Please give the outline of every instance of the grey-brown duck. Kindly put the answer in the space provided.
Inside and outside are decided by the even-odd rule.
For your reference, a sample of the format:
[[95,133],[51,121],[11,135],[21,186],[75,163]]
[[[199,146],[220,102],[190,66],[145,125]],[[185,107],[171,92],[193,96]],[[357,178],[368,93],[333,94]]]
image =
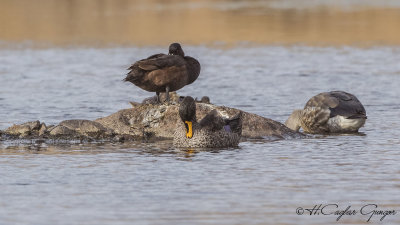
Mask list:
[[145,90],[151,92],[156,92],[158,102],[160,102],[159,94],[162,92],[166,92],[166,101],[169,101],[169,92],[178,90],[185,86],[194,82],[198,77],[200,73],[200,63],[194,58],[189,56],[185,56],[184,51],[179,43],[172,43],[169,47],[169,54],[156,54],[151,56],[146,59],[143,59],[136,62],[127,70],[131,70],[123,81],[128,81]]
[[219,115],[218,111],[214,109],[209,113],[198,123],[196,119],[196,102],[192,97],[188,96],[182,100],[179,109],[179,115],[183,123],[178,123],[174,138],[173,145],[176,147],[184,147],[188,148],[195,147],[206,148],[229,147],[233,147],[237,146],[240,140],[242,131],[242,112],[231,118],[224,118]]
[[352,94],[341,91],[333,91],[331,92],[326,92],[318,94],[310,99],[302,110],[294,110],[293,112],[285,123],[286,126],[293,130],[298,131],[301,127],[306,133],[351,133],[356,132],[364,125],[367,118],[365,109],[359,100]]

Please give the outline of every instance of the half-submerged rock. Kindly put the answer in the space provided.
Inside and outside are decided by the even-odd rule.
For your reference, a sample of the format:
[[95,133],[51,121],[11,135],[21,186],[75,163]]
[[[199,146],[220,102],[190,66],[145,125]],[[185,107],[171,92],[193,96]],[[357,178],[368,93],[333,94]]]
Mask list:
[[23,138],[27,137],[31,135],[37,135],[39,131],[40,127],[40,122],[38,121],[31,121],[33,122],[28,122],[18,125],[14,125],[6,129],[4,132],[7,135],[15,136],[16,137]]
[[[177,126],[181,121],[179,114],[179,104],[173,102],[170,104],[132,104],[133,108],[121,110],[108,116],[91,121],[89,120],[67,120],[55,125],[46,126],[46,124],[35,121],[13,126],[3,131],[2,139],[30,139],[65,140],[96,140],[113,141],[136,140],[148,140],[173,139]],[[262,138],[273,139],[296,138],[305,137],[300,133],[292,130],[279,122],[237,109],[200,102],[196,102],[196,118],[202,119],[206,115],[214,109],[221,115],[226,118],[231,118],[242,112],[242,138]]]
[[[147,138],[156,137],[154,138],[172,139],[180,119],[178,112],[179,110],[179,105],[162,105],[142,104],[130,109],[125,109],[106,117],[95,120],[97,122],[108,128],[112,129],[115,133]],[[304,137],[304,135],[288,128],[282,123],[250,113],[242,111],[243,113],[242,137],[247,138],[265,138],[274,139],[295,138]],[[223,116],[230,118],[238,114],[241,110],[228,107],[196,102],[196,118],[201,119],[211,111],[215,109]]]
[[39,121],[34,121],[25,123],[18,125],[14,125],[5,130],[4,133],[10,139],[51,139],[58,140],[56,139],[69,140],[92,140],[109,139],[114,136],[114,132],[110,129],[106,128],[100,124],[96,122],[88,120],[67,120],[62,122],[55,126],[51,126],[47,127],[44,123],[40,123]]

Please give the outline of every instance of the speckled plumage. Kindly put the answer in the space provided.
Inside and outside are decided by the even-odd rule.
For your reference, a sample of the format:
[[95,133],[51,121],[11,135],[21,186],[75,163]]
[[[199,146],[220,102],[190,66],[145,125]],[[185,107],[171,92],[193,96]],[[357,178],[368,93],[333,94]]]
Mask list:
[[303,110],[295,110],[284,124],[293,130],[297,131],[301,128],[308,133],[346,133],[357,132],[359,128],[363,126],[367,118],[365,109],[359,100],[352,94],[341,91],[334,91],[330,92],[321,93],[311,98],[306,104]]
[[[231,147],[237,146],[241,138],[242,126],[242,112],[230,119],[222,118],[215,109],[208,114],[198,123],[195,117],[195,100],[189,96],[182,101],[179,111],[180,113],[181,120],[177,125],[174,135],[173,145],[176,147],[185,147],[189,148],[193,147],[206,148]],[[192,123],[193,136],[190,138],[186,138],[186,129],[184,121],[191,121]]]
[[217,131],[214,131],[207,129],[202,128],[198,123],[193,123],[193,129],[194,133],[192,138],[186,138],[186,129],[183,123],[179,123],[175,132],[174,135],[173,145],[176,147],[185,147],[189,148],[193,147],[206,148],[231,147],[238,146],[241,136],[240,134],[235,133],[226,131],[222,129]]

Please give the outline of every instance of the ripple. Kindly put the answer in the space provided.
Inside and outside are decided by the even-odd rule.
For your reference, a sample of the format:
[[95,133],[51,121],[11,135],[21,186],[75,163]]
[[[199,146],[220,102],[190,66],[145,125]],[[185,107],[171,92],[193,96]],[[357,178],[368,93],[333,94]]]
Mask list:
[[[173,223],[252,224],[270,222],[274,224],[324,224],[336,222],[334,217],[302,217],[295,214],[296,208],[328,203],[341,205],[375,203],[386,209],[398,208],[399,153],[400,134],[398,113],[399,77],[392,75],[400,70],[399,48],[379,47],[365,49],[349,48],[281,47],[277,46],[239,47],[225,50],[202,47],[186,46],[185,53],[199,57],[204,69],[197,82],[180,90],[181,95],[209,96],[213,103],[235,107],[283,122],[293,109],[302,107],[310,97],[320,92],[338,89],[354,93],[366,106],[368,122],[358,135],[312,135],[302,140],[250,139],[240,143],[239,148],[207,150],[174,149],[170,141],[155,143],[70,143],[0,142],[0,159],[0,216],[5,223],[70,224],[74,223],[117,224],[169,224]],[[95,119],[129,107],[129,101],[138,101],[152,94],[121,82],[128,63],[164,49],[146,48],[120,48],[90,49],[70,48],[72,49],[0,50],[0,59],[5,59],[8,65],[0,64],[0,87],[1,93],[0,128],[4,129],[12,124],[37,119],[51,124],[67,119]],[[399,216],[385,218],[385,222],[395,224],[400,222]],[[363,217],[356,216],[348,219],[352,221],[365,221]],[[258,67],[243,66],[244,61]],[[82,75],[79,71],[97,71]],[[58,66],[62,62],[62,71]]]

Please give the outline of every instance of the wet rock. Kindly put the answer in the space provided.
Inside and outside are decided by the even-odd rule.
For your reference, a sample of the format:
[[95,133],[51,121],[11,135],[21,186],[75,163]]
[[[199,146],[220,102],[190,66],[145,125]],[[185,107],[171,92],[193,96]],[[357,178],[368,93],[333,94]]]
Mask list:
[[[175,101],[167,104],[143,104],[135,103],[133,108],[121,110],[104,118],[100,118],[94,121],[86,120],[69,120],[63,121],[57,125],[46,126],[46,124],[35,121],[13,126],[4,131],[3,138],[27,138],[33,139],[38,138],[64,140],[105,140],[121,142],[135,140],[154,141],[166,139],[172,139],[177,125],[182,122],[178,114],[179,106]],[[268,139],[285,138],[293,138],[304,137],[303,134],[291,130],[281,123],[251,113],[243,112],[242,138],[264,138]],[[196,116],[198,120],[202,119],[206,114],[215,109],[224,117],[230,118],[238,114],[240,110],[223,106],[218,106],[211,104],[200,102],[196,102]],[[206,97],[203,102],[208,102]]]
[[30,135],[35,131],[37,132],[39,128],[40,124],[40,122],[38,121],[31,121],[33,122],[28,122],[18,125],[14,125],[6,129],[5,133],[9,135],[15,136],[26,137]]
[[35,121],[33,121],[22,124],[25,125],[29,126],[30,130],[37,130],[37,132],[40,128],[40,124],[41,125],[39,120]]
[[63,126],[80,134],[86,136],[96,138],[103,138],[108,137],[113,135],[113,131],[110,129],[106,128],[102,125],[99,123],[93,121],[87,120],[65,120],[67,121],[62,121],[59,125]]
[[23,124],[19,125],[14,125],[6,129],[5,132],[6,134],[18,136],[22,134],[25,134],[30,132],[30,127],[26,125],[22,125]]
[[48,133],[52,131],[56,126],[54,125],[50,125],[47,127],[47,131]]
[[112,141],[117,142],[133,141],[136,139],[133,136],[129,135],[117,135],[113,137]]
[[124,142],[125,140],[124,136],[122,135],[116,135],[113,139],[113,141],[120,142]]
[[[143,105],[143,104],[131,109],[122,110],[107,117],[97,119],[96,121],[106,127],[113,130],[118,134],[126,134],[147,139],[149,138],[172,138],[177,124],[181,122],[178,112],[179,106],[177,105]],[[292,138],[303,137],[304,135],[298,132],[294,132],[281,123],[251,113],[243,112],[244,115],[242,136],[246,138],[275,137],[278,138]],[[196,103],[197,112],[196,116],[199,120],[202,118],[213,109],[217,109],[222,116],[231,117],[239,113],[238,109],[221,106],[217,106],[210,104],[200,103]]]
[[38,135],[41,136],[42,136],[46,133],[47,129],[47,127],[45,123],[42,123],[40,126]]
[[[242,137],[247,138],[263,138],[274,137],[283,139],[284,138],[294,138],[303,137],[304,135],[298,132],[294,132],[281,123],[255,114],[242,111],[243,113]],[[223,106],[218,106],[210,104],[198,103],[196,105],[196,111],[198,111],[195,116],[199,119],[203,118],[207,114],[212,110],[216,109],[222,116],[230,118],[238,114],[241,110]]]
[[133,102],[128,102],[130,103],[132,107],[136,107],[142,104],[143,103]]
[[[149,97],[144,99],[142,102],[142,104],[160,104],[157,101],[157,96],[152,96],[154,97]],[[169,95],[170,99],[170,103],[178,103],[179,101],[180,96],[175,92],[170,92]],[[166,93],[160,93],[160,100],[162,103],[166,101]]]
[[67,135],[68,139],[69,139],[76,136],[77,134],[78,133],[73,130],[61,125],[57,125],[51,130],[49,134],[52,136],[57,137],[66,137]]

